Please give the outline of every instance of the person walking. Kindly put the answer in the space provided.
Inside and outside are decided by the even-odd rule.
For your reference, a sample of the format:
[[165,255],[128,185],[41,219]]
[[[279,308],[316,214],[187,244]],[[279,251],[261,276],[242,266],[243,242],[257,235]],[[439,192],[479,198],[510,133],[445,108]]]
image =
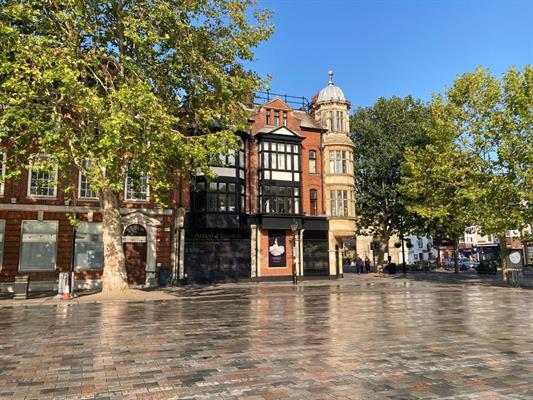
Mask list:
[[363,261],[359,255],[357,255],[356,260],[356,267],[357,273],[364,273],[364,265]]
[[370,273],[371,265],[371,264],[370,260],[368,256],[366,256],[364,263],[365,265],[366,273]]

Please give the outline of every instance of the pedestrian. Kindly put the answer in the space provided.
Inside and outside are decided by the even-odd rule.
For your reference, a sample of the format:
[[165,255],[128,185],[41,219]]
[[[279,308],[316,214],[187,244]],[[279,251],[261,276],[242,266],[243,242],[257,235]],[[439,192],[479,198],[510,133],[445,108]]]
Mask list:
[[366,273],[370,273],[370,271],[371,265],[370,260],[368,256],[366,256],[364,263],[365,265]]
[[357,255],[356,260],[356,272],[359,273],[360,273],[364,272],[363,267],[363,262],[359,255]]

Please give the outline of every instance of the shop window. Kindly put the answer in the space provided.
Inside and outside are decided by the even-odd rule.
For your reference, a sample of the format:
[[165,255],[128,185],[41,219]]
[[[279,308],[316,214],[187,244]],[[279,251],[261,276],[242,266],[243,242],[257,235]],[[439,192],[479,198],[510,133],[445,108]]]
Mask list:
[[126,180],[125,191],[125,199],[128,201],[149,201],[149,192],[148,177],[146,173],[142,173],[137,179],[133,177],[128,176]]
[[88,222],[82,221],[77,228],[75,251],[75,268],[86,270],[93,269],[98,270],[103,269],[104,262],[102,228],[102,223],[96,222]]
[[313,174],[316,174],[317,171],[316,166],[316,151],[312,150],[310,150],[309,153],[309,172]]
[[317,190],[313,189],[311,189],[310,192],[310,211],[311,215],[317,215]]
[[20,271],[54,271],[56,264],[56,254],[58,225],[58,221],[42,221],[28,220],[22,222],[22,240],[20,254],[20,262],[19,267]]
[[57,181],[57,166],[53,167],[49,165],[50,156],[42,155],[34,156],[34,160],[32,162],[32,166],[29,171],[28,194],[29,196],[50,197],[55,197],[57,192],[56,179]]

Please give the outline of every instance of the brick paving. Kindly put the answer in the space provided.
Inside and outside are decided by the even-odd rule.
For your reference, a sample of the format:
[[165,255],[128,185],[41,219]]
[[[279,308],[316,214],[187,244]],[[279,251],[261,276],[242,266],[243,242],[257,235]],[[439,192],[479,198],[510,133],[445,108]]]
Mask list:
[[348,276],[340,281],[306,282],[294,287],[290,284],[242,284],[169,290],[176,298],[167,301],[33,304],[0,300],[0,399],[250,399],[533,399],[533,290],[497,287],[491,281],[414,278],[379,278],[366,276]]

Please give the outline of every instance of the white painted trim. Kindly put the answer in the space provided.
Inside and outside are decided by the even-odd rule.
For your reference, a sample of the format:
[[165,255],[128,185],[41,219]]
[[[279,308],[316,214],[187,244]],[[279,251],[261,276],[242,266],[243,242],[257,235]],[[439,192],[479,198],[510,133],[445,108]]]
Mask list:
[[[28,170],[27,183],[27,197],[31,198],[42,199],[56,199],[57,197],[57,188],[58,170],[58,166],[56,163],[55,170],[55,175],[53,181],[56,183],[53,187],[53,194],[52,196],[44,195],[32,195],[31,192],[31,180],[32,170],[31,166]],[[46,157],[51,158],[47,155],[41,155],[37,154],[39,155],[32,155],[32,157],[37,156],[42,157]]]
[[124,186],[124,197],[125,201],[130,202],[139,203],[143,203],[150,202],[150,192],[149,177],[147,173],[146,175],[146,199],[138,199],[128,198],[127,191],[128,193],[128,185],[127,187],[128,175],[125,179]]
[[86,197],[81,195],[81,183],[82,171],[79,170],[78,173],[78,199],[82,199],[86,201],[97,201],[100,199],[97,197]]

